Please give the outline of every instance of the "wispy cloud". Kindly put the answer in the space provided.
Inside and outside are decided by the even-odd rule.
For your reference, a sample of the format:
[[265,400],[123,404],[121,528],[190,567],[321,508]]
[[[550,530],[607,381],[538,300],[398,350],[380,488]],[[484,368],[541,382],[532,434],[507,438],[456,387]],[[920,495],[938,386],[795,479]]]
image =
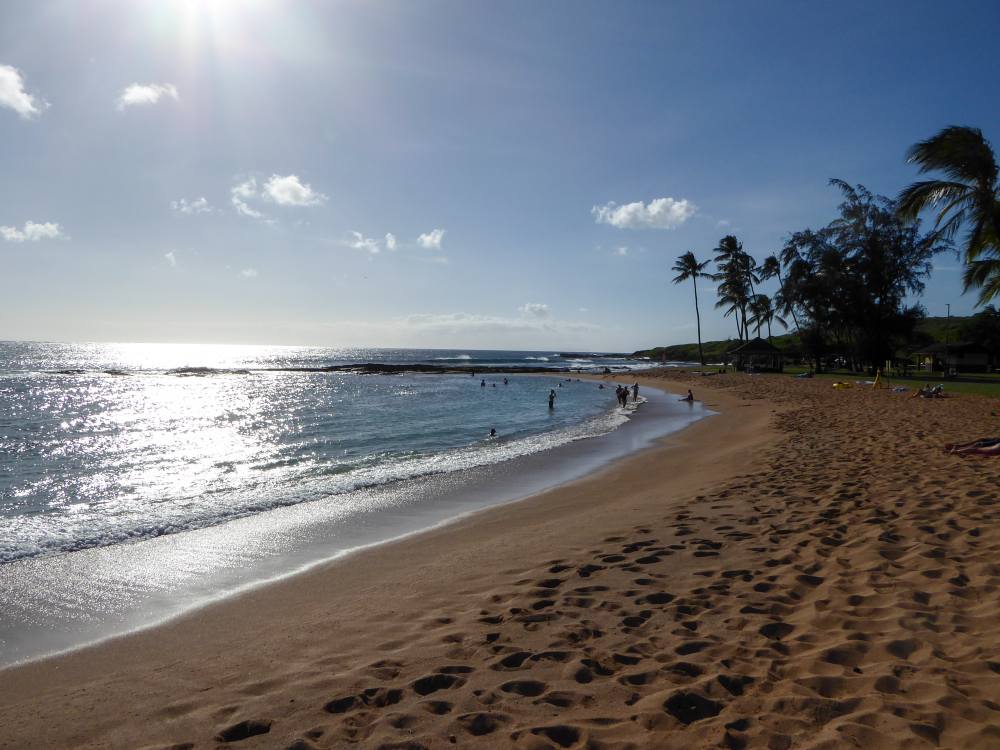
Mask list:
[[28,93],[25,88],[24,79],[19,70],[9,65],[0,65],[0,106],[11,109],[25,119],[30,119],[38,115],[50,105]]
[[440,250],[442,247],[443,238],[445,234],[445,229],[435,228],[429,232],[418,235],[417,244],[424,249],[433,249]]
[[529,317],[523,316],[514,318],[460,312],[444,314],[416,314],[397,319],[396,323],[405,327],[443,334],[461,334],[471,332],[486,334],[499,331],[528,332],[550,332],[555,334],[586,333],[600,331],[601,327],[590,323],[558,320],[547,317]]
[[163,256],[167,261],[171,267],[176,267],[178,263],[177,258],[174,251],[168,251]]
[[155,83],[145,84],[133,83],[122,90],[116,101],[116,106],[119,111],[135,106],[146,106],[158,103],[162,98],[179,99],[179,94],[176,86],[171,83]]
[[185,197],[170,203],[171,209],[178,213],[189,215],[215,213],[216,209],[210,205],[205,197],[199,197],[189,202]]
[[47,222],[43,223],[36,223],[28,220],[20,230],[15,226],[0,226],[0,237],[9,242],[35,242],[50,239],[69,239],[58,223]]
[[258,197],[257,183],[255,177],[251,177],[245,181],[240,183],[231,188],[231,203],[239,214],[250,218],[267,221],[269,220],[265,214],[250,206],[247,201],[254,198]]
[[624,257],[629,255],[629,248],[626,246],[620,246],[616,247],[613,254],[620,257]]
[[346,241],[347,246],[353,249],[361,250],[367,252],[372,255],[378,254],[381,249],[378,240],[369,237],[365,237],[361,232],[355,231],[350,231],[349,237]]
[[518,311],[527,316],[538,318],[547,318],[550,314],[550,308],[548,304],[542,303],[525,303],[518,308]]
[[386,233],[385,238],[385,244],[388,250],[393,251],[397,249],[397,240],[396,236],[392,233]]
[[606,224],[623,229],[675,229],[697,213],[697,206],[686,199],[676,200],[670,196],[651,200],[648,204],[640,201],[621,205],[611,202],[601,206],[594,206],[591,210],[596,222]]
[[253,268],[246,268],[240,271],[240,276],[243,278],[255,278],[259,275],[257,270]]
[[282,206],[313,206],[321,204],[327,200],[327,196],[316,191],[308,184],[301,181],[299,177],[293,174],[281,176],[274,173],[264,186],[263,194],[266,198]]

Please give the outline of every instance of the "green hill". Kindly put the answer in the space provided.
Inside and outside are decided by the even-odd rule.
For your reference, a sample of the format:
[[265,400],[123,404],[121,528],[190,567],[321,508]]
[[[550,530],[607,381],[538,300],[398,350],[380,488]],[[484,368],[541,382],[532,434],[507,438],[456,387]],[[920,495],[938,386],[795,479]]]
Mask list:
[[[962,330],[969,317],[952,316],[951,318],[943,317],[926,317],[918,324],[913,345],[917,346],[937,342],[958,341],[962,339]],[[633,356],[660,360],[694,362],[698,362],[698,346],[697,342],[655,347],[635,352]],[[702,342],[706,363],[721,362],[727,349],[738,343],[735,339]],[[779,336],[772,336],[771,343],[788,354],[794,356],[800,352],[800,344],[798,335],[794,333],[786,333]]]

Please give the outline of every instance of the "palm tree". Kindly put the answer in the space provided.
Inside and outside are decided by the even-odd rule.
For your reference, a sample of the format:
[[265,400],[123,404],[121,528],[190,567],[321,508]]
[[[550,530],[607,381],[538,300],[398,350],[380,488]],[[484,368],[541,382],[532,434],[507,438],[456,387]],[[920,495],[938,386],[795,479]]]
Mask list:
[[967,228],[964,250],[966,268],[963,278],[965,289],[980,288],[979,304],[984,304],[1000,293],[1000,186],[997,161],[991,146],[978,128],[949,126],[930,138],[911,147],[907,155],[908,161],[917,164],[921,173],[941,171],[950,179],[918,181],[900,192],[897,211],[902,218],[913,220],[924,209],[937,209],[936,230],[944,239],[952,239],[964,224]]
[[752,257],[744,251],[742,245],[735,236],[729,235],[720,240],[714,260],[717,264],[718,272],[712,276],[715,281],[721,282],[717,290],[719,298],[715,308],[728,306],[725,316],[738,313],[736,317],[740,339],[748,335],[747,310],[750,300],[755,292],[752,284],[761,280],[756,273],[756,263]]
[[763,294],[758,294],[753,297],[750,303],[750,308],[752,316],[751,320],[756,325],[757,335],[759,337],[761,327],[766,325],[768,333],[768,340],[770,343],[772,336],[772,322],[778,322],[783,328],[787,329],[787,323],[778,313],[775,309],[773,304],[771,298]]
[[700,316],[697,287],[697,279],[702,276],[710,275],[703,272],[709,261],[698,262],[693,252],[689,251],[679,256],[672,270],[678,274],[673,280],[673,283],[678,284],[690,279],[693,283],[696,312],[697,334],[698,339],[699,355],[701,366],[705,366],[705,360],[703,352],[700,331]]
[[779,283],[779,288],[772,301],[775,309],[786,314],[791,314],[797,333],[800,329],[794,308],[790,298],[792,296],[786,286],[786,281],[781,272],[781,262],[777,256],[773,254],[765,258],[759,269],[762,282],[776,277]]

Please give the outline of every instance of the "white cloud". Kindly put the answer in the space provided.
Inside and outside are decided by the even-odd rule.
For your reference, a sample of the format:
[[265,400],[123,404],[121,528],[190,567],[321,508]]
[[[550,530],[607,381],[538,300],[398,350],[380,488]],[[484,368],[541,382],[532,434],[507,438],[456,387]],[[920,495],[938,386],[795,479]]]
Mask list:
[[132,106],[142,106],[156,104],[161,98],[168,97],[178,101],[179,95],[176,86],[170,83],[159,84],[155,83],[147,84],[133,83],[122,90],[116,101],[117,110],[121,111]]
[[721,219],[716,222],[716,228],[720,229],[729,227],[731,225],[731,221],[727,219]]
[[676,200],[670,197],[652,199],[647,205],[640,201],[622,205],[610,202],[603,206],[593,206],[592,211],[597,223],[609,224],[618,228],[637,229],[674,229],[696,214],[697,206],[686,199]]
[[397,246],[397,239],[393,233],[387,233],[385,236],[385,243],[388,250],[392,251],[396,250]]
[[64,234],[59,224],[50,222],[38,223],[27,221],[21,229],[10,226],[0,226],[0,235],[5,240],[11,242],[35,242],[45,239],[68,239],[68,236]]
[[164,254],[164,257],[172,268],[177,266],[177,259],[174,251],[169,251]]
[[429,249],[441,249],[443,238],[445,233],[444,229],[436,228],[427,233],[420,234],[416,241],[422,248]]
[[38,115],[49,105],[26,92],[24,85],[24,80],[19,70],[9,65],[0,65],[0,106],[10,108],[19,114],[22,118],[29,119]]
[[620,246],[615,249],[614,254],[623,257],[629,255],[629,248],[626,246]]
[[231,201],[237,212],[242,215],[256,219],[267,220],[266,215],[252,207],[245,201],[258,196],[256,179],[252,177],[247,180],[234,186],[231,190]]
[[589,308],[585,307],[578,307],[578,312],[585,314],[589,312]]
[[544,303],[526,303],[519,307],[518,311],[525,315],[538,318],[545,318],[549,316],[550,312],[549,305]]
[[199,197],[189,202],[185,197],[170,203],[171,208],[176,212],[189,215],[213,213],[217,210],[211,206],[205,197]]
[[350,231],[350,238],[345,242],[349,247],[367,252],[373,255],[380,252],[379,242],[373,238],[364,237],[362,233],[355,231]]
[[327,200],[327,196],[313,190],[309,184],[301,182],[299,178],[293,174],[282,176],[274,174],[265,184],[263,190],[263,195],[270,200],[282,206],[311,206],[321,204]]
[[254,278],[259,275],[257,270],[253,268],[246,268],[240,271],[240,276],[244,278]]

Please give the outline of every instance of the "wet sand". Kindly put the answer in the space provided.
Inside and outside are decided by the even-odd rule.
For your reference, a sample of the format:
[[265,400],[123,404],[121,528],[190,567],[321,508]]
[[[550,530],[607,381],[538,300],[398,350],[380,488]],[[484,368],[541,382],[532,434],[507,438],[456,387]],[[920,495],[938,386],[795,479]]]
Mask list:
[[318,568],[148,631],[0,673],[0,747],[295,748],[371,747],[666,748],[1000,748],[1000,537],[996,520],[1000,460],[945,456],[941,443],[1000,433],[991,402],[974,396],[929,400],[858,388],[835,392],[828,381],[746,376],[691,377],[672,372],[663,384],[683,393],[688,387],[720,414],[668,437],[654,448],[579,482]]

